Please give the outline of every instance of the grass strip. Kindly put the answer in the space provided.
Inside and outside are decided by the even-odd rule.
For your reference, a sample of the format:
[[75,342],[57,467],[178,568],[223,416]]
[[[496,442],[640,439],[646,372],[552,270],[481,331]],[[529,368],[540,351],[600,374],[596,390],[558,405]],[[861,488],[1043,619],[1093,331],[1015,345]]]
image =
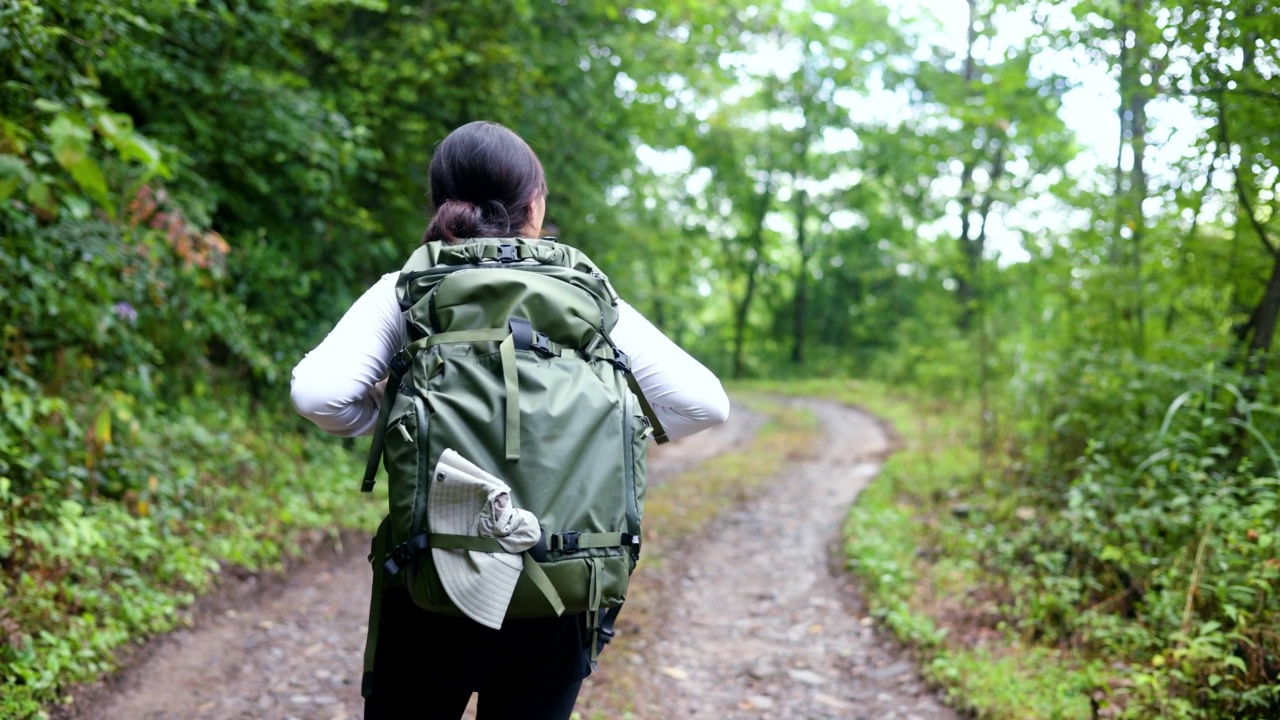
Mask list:
[[811,413],[757,393],[734,393],[734,406],[763,414],[768,418],[751,441],[661,482],[649,490],[645,508],[645,548],[640,567],[632,579],[626,608],[619,618],[619,633],[602,663],[603,672],[591,677],[574,716],[576,720],[630,719],[639,716],[635,701],[641,696],[645,680],[655,669],[643,663],[642,656],[647,638],[663,625],[665,604],[663,568],[670,559],[705,532],[718,514],[749,498],[791,461],[812,458],[821,436],[819,422]]

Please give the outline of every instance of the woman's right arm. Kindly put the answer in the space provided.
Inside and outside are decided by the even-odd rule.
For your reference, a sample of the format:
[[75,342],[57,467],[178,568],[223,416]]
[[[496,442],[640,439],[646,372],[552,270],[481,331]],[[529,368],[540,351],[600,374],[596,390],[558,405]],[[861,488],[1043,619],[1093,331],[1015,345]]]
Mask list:
[[328,433],[346,437],[371,434],[378,415],[378,383],[386,377],[390,359],[404,344],[404,329],[395,290],[398,272],[385,275],[355,302],[321,344],[305,356],[292,371],[291,398],[296,410]]

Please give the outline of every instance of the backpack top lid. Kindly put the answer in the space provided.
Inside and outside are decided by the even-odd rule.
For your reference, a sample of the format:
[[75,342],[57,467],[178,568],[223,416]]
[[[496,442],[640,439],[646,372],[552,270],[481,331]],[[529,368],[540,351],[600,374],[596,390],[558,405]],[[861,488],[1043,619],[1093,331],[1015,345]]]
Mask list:
[[[483,238],[447,245],[437,241],[428,243],[416,249],[402,269],[396,288],[397,298],[405,319],[411,341],[447,329],[440,326],[432,296],[444,280],[464,270],[479,269],[507,269],[532,271],[553,277],[585,292],[588,296],[571,305],[587,302],[590,310],[583,319],[597,332],[609,333],[616,324],[618,316],[616,305],[619,298],[604,273],[581,251],[553,240],[517,238]],[[471,302],[485,303],[488,298],[476,288],[470,297]],[[578,337],[583,327],[571,335]],[[571,338],[565,337],[558,340],[568,342]]]

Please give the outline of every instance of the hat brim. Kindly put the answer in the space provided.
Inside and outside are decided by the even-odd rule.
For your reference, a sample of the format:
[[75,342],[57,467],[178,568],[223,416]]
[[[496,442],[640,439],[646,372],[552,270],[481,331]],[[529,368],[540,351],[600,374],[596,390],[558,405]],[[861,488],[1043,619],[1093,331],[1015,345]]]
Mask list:
[[[523,566],[522,558],[515,554],[432,548],[431,552],[439,579],[451,601],[464,615],[483,625],[497,630],[501,626]],[[438,462],[428,500],[428,522],[433,532],[462,535],[476,535],[477,517],[491,492],[497,490],[510,492],[505,483],[473,465],[451,450],[445,450]]]

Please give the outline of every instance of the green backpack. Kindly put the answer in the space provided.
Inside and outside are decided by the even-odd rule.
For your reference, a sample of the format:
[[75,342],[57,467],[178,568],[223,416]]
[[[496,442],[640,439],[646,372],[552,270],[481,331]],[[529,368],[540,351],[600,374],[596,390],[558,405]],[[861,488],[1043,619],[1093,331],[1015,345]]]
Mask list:
[[592,660],[609,635],[639,555],[649,435],[661,443],[667,439],[630,372],[627,358],[608,337],[618,318],[615,293],[604,274],[579,250],[549,240],[483,239],[452,245],[430,242],[414,252],[401,273],[396,287],[409,344],[393,358],[362,489],[370,492],[380,460],[385,460],[389,489],[389,512],[373,541],[374,593],[365,658],[365,693],[370,693],[381,591],[390,584],[404,584],[417,605],[432,612],[461,616],[442,586],[430,548],[502,552],[493,538],[441,534],[428,526],[428,500],[436,464],[447,447],[510,486],[513,506],[533,512],[542,528],[542,541],[523,554],[523,567],[506,613],[508,619],[586,613],[591,633]]

